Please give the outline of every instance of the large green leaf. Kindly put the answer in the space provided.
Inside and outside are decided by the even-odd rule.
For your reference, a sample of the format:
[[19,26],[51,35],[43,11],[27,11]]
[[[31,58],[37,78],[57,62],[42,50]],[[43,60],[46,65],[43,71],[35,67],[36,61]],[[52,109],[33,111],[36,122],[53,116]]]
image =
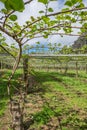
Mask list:
[[5,4],[5,8],[8,10],[14,9],[9,5],[11,4],[7,1],[3,4]]
[[5,2],[8,0],[0,0],[0,1],[4,3]]
[[4,2],[5,6],[7,10],[12,10],[10,9],[17,11],[23,11],[24,9],[24,4],[23,0],[8,0]]
[[71,7],[72,6],[72,2],[69,0],[67,0],[65,3],[65,5]]
[[82,3],[80,3],[80,4],[75,7],[78,8],[82,8],[86,6]]
[[38,0],[38,2],[40,2],[44,4],[47,4],[48,2],[48,0]]
[[81,3],[82,3],[82,0],[68,0],[65,2],[65,6],[66,5],[70,7],[76,4]]
[[71,0],[72,3],[75,4],[79,1],[77,0]]
[[71,1],[73,4],[80,3],[83,1],[81,0],[71,0]]

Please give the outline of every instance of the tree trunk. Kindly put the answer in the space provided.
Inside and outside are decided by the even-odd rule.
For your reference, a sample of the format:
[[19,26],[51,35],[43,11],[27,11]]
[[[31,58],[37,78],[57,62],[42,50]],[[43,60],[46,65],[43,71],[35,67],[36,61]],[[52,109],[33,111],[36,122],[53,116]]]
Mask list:
[[28,73],[28,57],[24,57],[23,60],[23,65],[24,77],[24,81],[26,82],[27,81]]
[[12,117],[12,126],[11,126],[13,130],[24,130],[23,121],[23,109],[19,102],[17,100],[14,100],[10,101],[10,110]]

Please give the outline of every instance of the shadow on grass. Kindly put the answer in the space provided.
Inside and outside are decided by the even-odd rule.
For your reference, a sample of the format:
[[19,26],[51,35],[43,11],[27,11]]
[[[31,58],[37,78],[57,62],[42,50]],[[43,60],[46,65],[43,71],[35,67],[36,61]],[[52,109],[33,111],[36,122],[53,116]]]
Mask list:
[[[37,81],[41,83],[46,82],[46,81],[49,82],[49,81],[54,81],[54,78],[52,78],[57,76],[58,77],[57,79],[59,82],[62,82],[61,76],[62,77],[62,74],[56,73],[55,72],[52,73],[52,72],[48,72],[48,73],[47,72],[36,72],[35,74],[37,75],[35,76]],[[59,76],[59,77],[58,76]]]
[[[34,124],[36,121],[36,124],[40,124],[42,123],[43,128],[41,127],[40,129],[45,129],[45,125],[46,127],[47,125],[48,129],[53,129],[51,128],[55,127],[55,129],[59,129],[62,130],[66,129],[79,130],[86,130],[87,128],[87,122],[86,115],[83,119],[83,116],[80,116],[81,114],[80,110],[84,111],[81,109],[79,110],[77,106],[77,110],[69,106],[65,106],[67,105],[65,102],[66,99],[64,99],[60,101],[61,97],[63,97],[63,95],[62,94],[60,98],[59,95],[59,93],[54,92],[56,93],[53,94],[57,96],[52,97],[52,99],[48,100],[50,99],[42,99],[47,106],[46,105],[46,109],[42,109],[41,111],[34,114],[33,116],[33,120],[29,120],[25,122],[26,125],[25,130],[28,130],[32,125],[34,126],[35,124]],[[38,83],[40,83],[39,85],[39,89],[38,89],[34,90],[34,93],[38,93],[38,95],[40,91],[41,92],[41,94],[42,98],[45,92],[49,92],[49,95],[51,91],[52,93],[52,87],[50,88],[49,86],[45,85],[42,84],[45,82],[55,82],[55,81],[59,82],[63,82],[63,78],[62,77],[66,76],[71,77],[75,77],[75,75],[74,73],[68,74],[66,75],[53,72],[36,72],[35,78]],[[52,125],[53,120],[56,124],[56,126],[53,126]],[[58,120],[54,121],[55,117]],[[49,105],[53,103],[53,106]],[[87,110],[83,112],[85,112],[86,114]],[[32,129],[35,130],[35,128]],[[57,97],[58,99],[55,98]],[[40,90],[38,91],[36,90]],[[33,92],[32,93],[33,95]]]
[[33,82],[32,87],[27,89],[30,91],[28,93],[43,92],[47,91],[47,88],[50,92],[51,90],[48,89],[50,88],[46,85],[44,85],[45,82],[49,83],[50,82],[56,82],[65,86],[66,87],[68,87],[68,82],[70,78],[71,83],[73,81],[77,81],[77,79],[75,79],[75,75],[76,77],[75,73],[71,73],[63,74],[61,72],[61,74],[57,72],[35,72],[34,79],[36,81],[31,81],[29,82]]
[[83,74],[81,73],[78,74],[78,76],[77,78],[75,72],[69,72],[65,74],[64,73],[52,72],[36,72],[35,74],[37,75],[35,77],[38,82],[42,84],[42,83],[47,82],[51,82],[49,81],[53,82],[51,81],[56,82],[54,81],[61,83],[65,80],[66,80],[66,77],[68,81],[70,79],[71,81],[71,78],[74,82],[75,81],[79,80],[79,82],[81,78],[83,80],[87,78],[87,76],[84,72]]

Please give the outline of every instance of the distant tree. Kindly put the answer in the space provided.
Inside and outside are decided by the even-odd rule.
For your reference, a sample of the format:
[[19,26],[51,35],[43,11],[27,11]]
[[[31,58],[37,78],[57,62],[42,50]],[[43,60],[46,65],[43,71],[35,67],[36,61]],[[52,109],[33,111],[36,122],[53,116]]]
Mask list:
[[72,54],[73,53],[73,49],[70,45],[69,47],[66,45],[65,45],[61,48],[60,52],[64,54]]

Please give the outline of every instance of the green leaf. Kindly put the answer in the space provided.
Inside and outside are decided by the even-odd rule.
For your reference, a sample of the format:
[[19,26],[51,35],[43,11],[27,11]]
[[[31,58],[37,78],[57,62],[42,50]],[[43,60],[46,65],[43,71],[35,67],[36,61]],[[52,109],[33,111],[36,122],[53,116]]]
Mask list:
[[44,32],[44,36],[42,37],[47,38],[48,38],[49,33],[48,32]]
[[71,1],[73,4],[80,3],[83,1],[81,0],[71,0]]
[[47,38],[48,38],[48,35],[45,35],[42,37]]
[[38,12],[40,13],[44,13],[44,11],[42,10],[40,11]]
[[77,16],[78,14],[78,12],[73,12],[73,15]]
[[15,21],[17,20],[17,16],[15,15],[11,15],[9,18],[10,20]]
[[12,8],[11,9],[9,1],[6,1],[5,3],[5,7],[7,10],[11,10]]
[[66,8],[62,9],[62,11],[68,11],[69,9],[70,8]]
[[49,12],[53,12],[53,9],[52,8],[48,8],[48,10]]
[[77,6],[75,7],[78,8],[82,8],[86,6],[82,3],[81,3]]
[[24,4],[23,0],[8,0],[5,2],[5,6],[7,10],[11,10],[12,9],[16,11],[23,11],[24,9]]
[[72,2],[69,0],[65,2],[65,5],[71,7],[72,6]]
[[40,44],[40,42],[36,42],[36,44]]
[[48,2],[48,0],[38,0],[38,2],[40,2],[44,4],[47,4]]
[[3,8],[1,11],[2,13],[7,14],[8,11],[7,10]]
[[66,15],[65,18],[69,20],[71,19],[71,16],[70,15]]
[[33,22],[34,20],[36,19],[32,16],[30,17]]
[[75,5],[83,3],[82,2],[82,0],[67,0],[65,3],[65,5],[70,7]]
[[50,20],[50,18],[45,16],[42,16],[42,20],[46,23],[48,23]]
[[1,2],[5,3],[7,0],[0,0],[0,2]]
[[72,3],[75,4],[79,1],[77,0],[71,0]]
[[76,21],[76,19],[75,18],[71,18],[71,20],[74,24]]

